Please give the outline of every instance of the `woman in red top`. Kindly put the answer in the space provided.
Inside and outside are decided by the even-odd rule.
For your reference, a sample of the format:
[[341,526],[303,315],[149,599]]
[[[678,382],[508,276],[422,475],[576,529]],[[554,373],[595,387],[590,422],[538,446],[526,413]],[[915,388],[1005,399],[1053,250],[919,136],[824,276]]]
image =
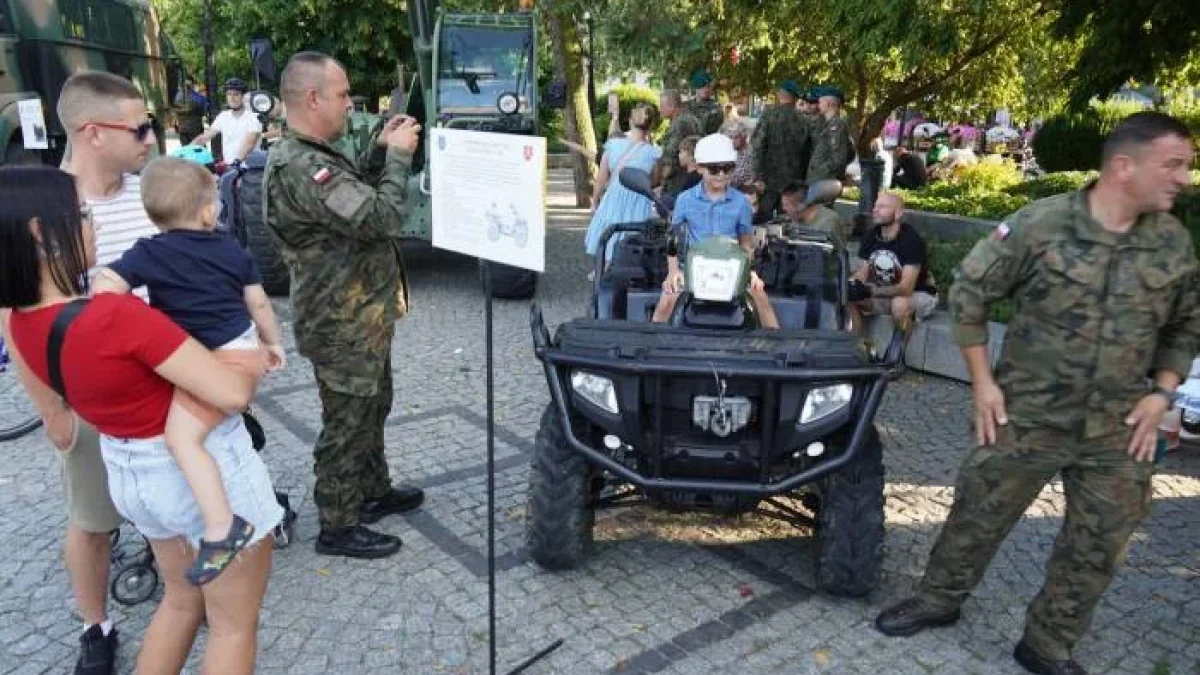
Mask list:
[[[206,441],[206,448],[220,464],[232,507],[244,509],[260,537],[268,536],[281,517],[269,478],[237,413],[246,408],[253,393],[251,382],[225,369],[208,351],[160,313],[132,295],[103,294],[91,300],[67,330],[61,353],[61,372],[67,400],[79,415],[101,432],[101,449],[115,507],[149,539],[167,588],[148,630],[138,660],[138,673],[176,673],[182,670],[200,624],[207,617],[209,634],[202,672],[217,675],[251,673],[254,667],[258,618],[271,564],[272,547],[268,539],[247,547],[236,562],[212,583],[197,589],[183,576],[192,561],[203,526],[191,492],[161,438],[175,386],[231,415]],[[66,303],[85,294],[87,270],[96,263],[93,224],[69,174],[51,168],[1,168],[0,173],[0,308],[12,308],[10,327],[13,345],[32,374],[29,393],[42,411],[63,403],[48,386],[47,344],[52,323]]]

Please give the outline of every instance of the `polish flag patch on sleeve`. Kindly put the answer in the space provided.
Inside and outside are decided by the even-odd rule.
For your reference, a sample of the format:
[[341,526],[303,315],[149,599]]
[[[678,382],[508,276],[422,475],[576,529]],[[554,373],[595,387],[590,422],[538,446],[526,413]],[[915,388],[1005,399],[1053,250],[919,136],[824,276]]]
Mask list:
[[332,173],[328,167],[320,167],[312,176],[313,181],[318,184],[324,184],[332,177]]
[[997,241],[1004,241],[1011,233],[1011,228],[1007,224],[1002,222],[994,228],[992,238]]

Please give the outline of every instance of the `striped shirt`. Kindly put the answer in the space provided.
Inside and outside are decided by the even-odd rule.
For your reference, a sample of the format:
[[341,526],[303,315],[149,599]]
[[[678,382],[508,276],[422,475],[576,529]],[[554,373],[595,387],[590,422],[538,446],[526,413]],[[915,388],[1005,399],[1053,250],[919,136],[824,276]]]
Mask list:
[[[159,233],[145,211],[141,197],[140,178],[136,175],[128,174],[123,177],[122,188],[110,198],[86,200],[92,211],[96,237],[97,264],[92,273],[114,261],[130,249],[138,239],[153,236]],[[143,300],[147,299],[146,289],[140,288],[135,291]]]

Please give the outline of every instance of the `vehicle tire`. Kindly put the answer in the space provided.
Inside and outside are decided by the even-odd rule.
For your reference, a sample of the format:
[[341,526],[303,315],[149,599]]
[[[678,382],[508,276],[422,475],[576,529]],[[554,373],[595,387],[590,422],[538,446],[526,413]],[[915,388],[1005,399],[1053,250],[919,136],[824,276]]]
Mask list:
[[576,568],[585,561],[592,548],[598,481],[593,480],[595,473],[582,454],[570,448],[553,403],[544,412],[535,442],[535,451],[531,466],[527,501],[526,544],[532,560],[547,570],[564,570]]
[[42,165],[44,163],[42,154],[40,152],[26,149],[21,136],[16,136],[11,139],[6,146],[3,158],[3,164],[7,166],[17,166],[21,165],[32,166]]
[[482,279],[484,264],[489,267],[491,274],[492,297],[502,299],[527,299],[533,297],[535,293],[539,276],[537,272],[489,261],[480,260],[480,274]]
[[242,222],[242,231],[247,247],[255,261],[262,277],[264,290],[271,296],[277,297],[288,296],[290,289],[290,276],[281,254],[279,245],[267,228],[263,212],[262,187],[264,172],[260,170],[248,170],[242,176],[237,189]]
[[153,596],[159,585],[159,575],[153,564],[149,562],[139,562],[121,567],[115,574],[110,586],[110,590],[114,600],[123,605],[130,606],[136,605],[148,600]]
[[882,445],[877,431],[873,426],[865,441],[858,460],[822,480],[817,529],[818,547],[817,575],[819,588],[835,596],[857,598],[869,594],[877,585],[884,534],[884,470],[882,460]]

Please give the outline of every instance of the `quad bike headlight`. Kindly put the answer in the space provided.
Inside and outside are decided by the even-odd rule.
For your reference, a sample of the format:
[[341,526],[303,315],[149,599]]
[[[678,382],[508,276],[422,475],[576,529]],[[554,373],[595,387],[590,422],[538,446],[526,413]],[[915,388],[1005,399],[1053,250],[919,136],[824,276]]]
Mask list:
[[807,395],[798,424],[803,425],[824,419],[848,406],[853,396],[853,386],[849,384],[837,384],[811,390]]
[[699,255],[693,255],[688,259],[687,278],[687,287],[694,297],[700,300],[718,302],[732,302],[740,292],[739,281],[742,277],[744,261],[737,258],[711,258]]
[[571,376],[572,388],[577,394],[589,402],[606,411],[613,414],[620,414],[614,386],[612,380],[606,377],[583,371],[574,371]]

